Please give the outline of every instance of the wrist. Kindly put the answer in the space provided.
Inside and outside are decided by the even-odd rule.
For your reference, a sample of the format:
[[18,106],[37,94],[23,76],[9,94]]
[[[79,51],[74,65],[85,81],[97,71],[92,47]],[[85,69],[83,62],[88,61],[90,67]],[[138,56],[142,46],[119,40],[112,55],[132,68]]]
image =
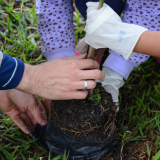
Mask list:
[[127,80],[131,72],[134,68],[135,67],[134,63],[131,62],[133,61],[128,60],[128,61],[121,56],[117,54],[117,55],[113,53],[115,52],[111,50],[110,53],[111,53],[108,57],[103,65],[103,66],[108,68],[116,72],[122,76]]
[[23,76],[19,84],[16,88],[16,89],[27,92],[27,93],[31,93],[34,94],[34,89],[35,91],[34,87],[35,88],[37,83],[36,82],[35,66],[30,66],[32,65],[25,64],[25,66]]

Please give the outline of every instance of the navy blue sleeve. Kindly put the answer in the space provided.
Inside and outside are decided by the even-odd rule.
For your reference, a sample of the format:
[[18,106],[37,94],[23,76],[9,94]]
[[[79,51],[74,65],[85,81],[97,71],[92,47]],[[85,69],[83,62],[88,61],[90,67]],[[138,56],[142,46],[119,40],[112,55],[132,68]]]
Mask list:
[[[116,13],[120,15],[122,12],[124,5],[124,4],[123,0],[105,0],[104,2],[110,6]],[[77,7],[82,16],[86,19],[86,14],[87,8],[86,3],[91,1],[89,0],[75,0],[76,7]],[[93,2],[99,2],[99,0],[90,0]]]
[[21,80],[23,76],[24,70],[24,62],[21,61],[15,58],[10,57],[10,56],[3,54],[1,50],[0,51],[0,90],[5,90],[12,89],[16,87],[17,87]]

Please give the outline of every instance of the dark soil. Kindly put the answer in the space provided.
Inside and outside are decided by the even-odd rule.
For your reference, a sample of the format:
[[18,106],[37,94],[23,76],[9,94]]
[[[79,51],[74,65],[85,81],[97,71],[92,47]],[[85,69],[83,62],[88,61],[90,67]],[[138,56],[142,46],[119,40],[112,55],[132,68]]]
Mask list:
[[[119,146],[120,147],[115,147],[111,152],[112,155],[109,157],[105,157],[101,160],[150,160],[153,158],[149,158],[147,151],[147,145],[152,146],[149,145],[150,141],[141,141],[137,143],[133,142],[131,142],[125,145],[121,154],[121,147]],[[156,153],[156,149],[154,145],[152,149],[151,155],[150,157],[154,156]]]
[[[117,144],[111,152],[111,155],[103,158],[102,160],[110,160],[114,159],[115,160],[146,160],[151,160],[153,156],[157,153],[156,146],[151,144],[150,142],[153,141],[155,144],[156,139],[156,135],[154,131],[152,130],[151,129],[148,135],[149,140],[147,140],[136,142],[128,142],[128,143],[124,145],[123,149]],[[150,153],[150,158],[147,152],[147,146],[149,146],[149,148],[153,148],[152,149]]]
[[[86,141],[99,142],[103,142],[109,139],[111,134],[115,130],[116,112],[116,107],[114,103],[112,101],[111,95],[105,91],[104,90],[99,84],[98,86],[94,91],[94,96],[91,98],[83,100],[76,100],[52,101],[50,113],[49,117],[53,124],[54,125],[59,128],[64,133]],[[98,98],[101,97],[101,99]]]

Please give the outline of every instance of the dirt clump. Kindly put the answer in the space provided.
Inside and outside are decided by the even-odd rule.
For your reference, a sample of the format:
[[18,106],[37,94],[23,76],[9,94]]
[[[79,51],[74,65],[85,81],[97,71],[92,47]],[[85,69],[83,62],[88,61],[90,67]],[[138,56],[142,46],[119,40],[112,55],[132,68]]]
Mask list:
[[72,100],[56,101],[52,101],[49,118],[53,124],[55,126],[61,130],[64,133],[68,135],[73,136],[77,138],[85,141],[98,142],[103,142],[109,139],[115,129],[116,113],[116,108],[117,108],[113,102],[112,103],[112,98],[110,94],[105,91],[99,84],[94,91],[94,92],[93,96],[84,100]]

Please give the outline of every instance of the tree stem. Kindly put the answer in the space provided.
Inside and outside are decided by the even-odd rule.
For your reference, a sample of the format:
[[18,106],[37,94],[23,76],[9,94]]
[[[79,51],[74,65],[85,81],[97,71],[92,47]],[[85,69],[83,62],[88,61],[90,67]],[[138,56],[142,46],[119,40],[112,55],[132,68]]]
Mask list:
[[[87,54],[87,59],[93,59],[95,54],[95,49],[94,48],[90,46],[88,56]],[[98,10],[102,8],[104,3],[104,0],[99,0],[99,5]],[[88,90],[88,96],[90,97],[93,93],[93,89],[89,89],[91,90]]]

